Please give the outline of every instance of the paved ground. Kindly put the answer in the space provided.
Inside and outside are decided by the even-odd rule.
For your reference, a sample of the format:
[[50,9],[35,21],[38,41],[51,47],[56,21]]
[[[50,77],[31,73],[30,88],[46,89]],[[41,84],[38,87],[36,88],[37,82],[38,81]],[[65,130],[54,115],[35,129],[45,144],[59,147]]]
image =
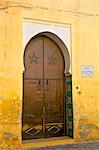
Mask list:
[[[99,150],[99,142],[85,142],[87,143],[83,143],[71,144],[62,145],[50,147],[38,148],[24,149],[25,150]],[[23,150],[22,148],[21,150]]]

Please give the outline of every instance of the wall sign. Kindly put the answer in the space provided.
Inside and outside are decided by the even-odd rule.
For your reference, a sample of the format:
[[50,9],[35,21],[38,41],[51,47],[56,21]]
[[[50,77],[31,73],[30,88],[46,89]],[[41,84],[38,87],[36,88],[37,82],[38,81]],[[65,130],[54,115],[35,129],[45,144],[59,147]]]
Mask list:
[[92,66],[82,66],[81,69],[81,73],[82,77],[93,77],[94,75],[94,67]]

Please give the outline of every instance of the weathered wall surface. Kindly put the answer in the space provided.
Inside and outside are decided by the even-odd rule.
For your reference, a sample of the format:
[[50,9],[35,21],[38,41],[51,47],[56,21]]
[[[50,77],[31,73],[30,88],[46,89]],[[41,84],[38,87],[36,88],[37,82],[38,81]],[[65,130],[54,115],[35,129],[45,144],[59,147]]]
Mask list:
[[22,43],[22,19],[20,11],[20,9],[14,8],[11,8],[7,9],[1,9],[0,12],[0,148],[3,149],[11,149],[11,150],[20,145],[21,141],[21,111],[22,91]]
[[[98,100],[99,82],[99,49],[98,51],[99,45],[98,39],[99,35],[99,11],[98,7],[99,5],[99,1],[90,0],[90,2],[85,0],[63,0],[60,4],[60,0],[53,0],[52,2],[49,0],[25,0],[27,1],[19,0],[1,0],[0,3],[0,148],[9,150],[14,149],[21,146],[21,126],[22,104],[22,84],[23,62],[23,57],[22,48],[23,44],[22,29],[22,25],[24,21],[39,22],[37,23],[45,24],[45,23],[49,24],[51,23],[57,25],[71,24],[71,33],[72,55],[72,61],[71,59],[72,66],[73,88],[73,94],[74,132],[74,136],[75,140],[94,140],[99,139],[99,104]],[[81,66],[94,66],[94,77],[81,77]]]

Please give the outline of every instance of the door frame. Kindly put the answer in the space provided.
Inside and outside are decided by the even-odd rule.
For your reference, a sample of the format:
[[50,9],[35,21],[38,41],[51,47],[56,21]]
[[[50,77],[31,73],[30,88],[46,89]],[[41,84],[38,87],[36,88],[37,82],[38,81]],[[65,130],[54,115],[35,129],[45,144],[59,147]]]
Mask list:
[[[42,35],[43,35],[51,39],[58,45],[62,52],[64,58],[65,64],[64,76],[66,77],[68,75],[72,76],[71,75],[69,72],[70,66],[70,57],[69,52],[66,46],[62,40],[56,35],[54,33],[48,32],[42,32],[38,34],[31,38],[29,42],[27,44],[25,48],[25,50],[27,46],[31,40],[37,36]],[[24,79],[24,72],[23,73],[23,81]],[[25,63],[24,65],[24,70],[25,72]],[[23,96],[24,94],[24,89],[23,91]]]

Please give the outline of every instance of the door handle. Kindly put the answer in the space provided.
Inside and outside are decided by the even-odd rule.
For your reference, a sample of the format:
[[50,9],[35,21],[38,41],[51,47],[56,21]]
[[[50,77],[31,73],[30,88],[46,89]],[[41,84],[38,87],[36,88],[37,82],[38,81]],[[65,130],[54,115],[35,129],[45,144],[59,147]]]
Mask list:
[[46,91],[48,91],[49,89],[48,83],[49,85],[48,80],[47,78],[45,83],[46,85]]
[[39,84],[40,86],[41,82],[39,79]]
[[48,86],[48,80],[47,78],[46,83]]
[[42,89],[43,84],[42,86],[42,80],[38,80],[38,90],[41,91]]

